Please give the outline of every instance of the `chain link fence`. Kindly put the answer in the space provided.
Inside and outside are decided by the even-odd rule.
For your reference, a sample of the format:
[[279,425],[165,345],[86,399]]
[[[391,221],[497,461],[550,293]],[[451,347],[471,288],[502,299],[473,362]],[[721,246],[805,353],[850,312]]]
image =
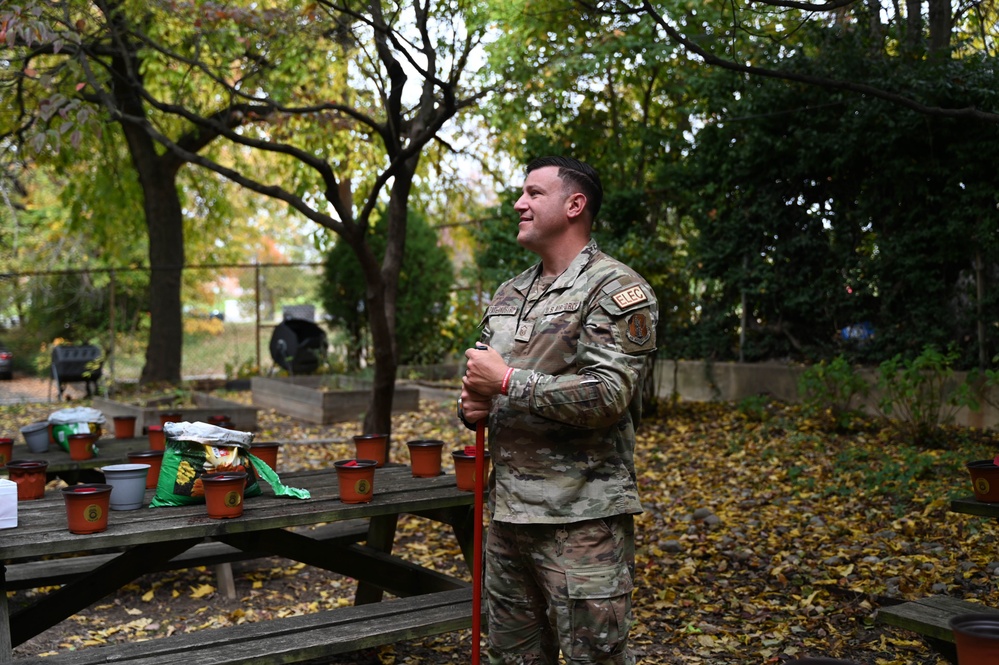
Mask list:
[[[0,347],[14,352],[14,375],[48,377],[52,345],[94,343],[105,350],[104,380],[117,383],[138,381],[142,370],[149,331],[148,297],[149,269],[134,268],[120,269],[46,271],[0,274]],[[233,379],[272,371],[275,366],[268,349],[273,329],[288,317],[306,319],[322,324],[323,314],[318,293],[323,270],[320,263],[242,264],[184,266],[183,271],[182,303],[183,323],[182,376],[185,380],[204,379]]]

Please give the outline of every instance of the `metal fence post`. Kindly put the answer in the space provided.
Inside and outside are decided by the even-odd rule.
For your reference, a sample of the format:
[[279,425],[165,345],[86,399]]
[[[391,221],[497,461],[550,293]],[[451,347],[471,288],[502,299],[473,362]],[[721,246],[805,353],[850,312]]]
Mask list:
[[112,387],[116,385],[115,364],[115,355],[116,303],[115,299],[116,295],[116,274],[114,270],[110,270],[110,290],[109,299],[110,303],[109,322],[108,365],[109,365],[110,383]]
[[255,336],[256,364],[258,373],[260,372],[261,364],[260,339],[260,329],[261,325],[260,316],[260,267],[259,262],[254,260],[254,282],[255,304]]

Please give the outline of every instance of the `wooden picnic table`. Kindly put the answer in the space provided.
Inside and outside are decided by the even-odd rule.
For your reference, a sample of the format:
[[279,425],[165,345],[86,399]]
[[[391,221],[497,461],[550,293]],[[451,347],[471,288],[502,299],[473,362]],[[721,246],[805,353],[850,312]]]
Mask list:
[[[258,644],[261,661],[245,653],[232,662],[294,662],[298,655],[313,657],[414,636],[433,634],[471,625],[471,595],[468,583],[391,555],[399,515],[407,512],[451,525],[467,563],[472,563],[473,521],[473,493],[458,490],[453,475],[414,479],[408,465],[388,465],[375,471],[373,498],[369,503],[347,504],[340,502],[335,470],[329,469],[282,474],[284,484],[309,490],[312,497],[305,500],[275,496],[266,482],[260,481],[264,495],[247,498],[243,516],[231,519],[209,519],[203,505],[111,511],[106,532],[79,536],[69,532],[62,494],[51,490],[40,500],[19,502],[18,527],[0,531],[0,562],[6,564],[62,555],[83,555],[110,551],[119,553],[113,559],[17,612],[8,609],[4,566],[0,566],[0,663],[13,661],[12,648],[82,610],[144,574],[161,568],[168,560],[206,540],[219,541],[259,556],[280,556],[350,576],[360,581],[354,604],[406,608],[406,612],[387,620],[389,626],[403,626],[405,617],[417,621],[408,633],[394,633],[388,628],[359,628],[353,641],[336,638],[335,622],[308,627],[300,625],[266,639],[285,641]],[[142,660],[177,636],[120,646],[129,652],[87,658],[86,652],[116,648],[101,646],[49,658],[45,662],[97,662],[122,658]],[[369,526],[365,545],[309,538],[309,527],[366,518]],[[225,634],[220,640],[240,638],[239,646],[246,650],[266,631],[239,626],[198,632],[199,639],[181,647],[187,662],[197,662],[196,649],[209,649],[212,639],[202,632]],[[407,605],[398,599],[380,603],[384,592],[412,601]],[[206,662],[225,662],[219,650],[206,657]],[[357,612],[358,621],[374,621],[374,614]],[[176,662],[161,654],[144,662]],[[331,614],[358,609],[329,610]]]
[[[957,657],[954,634],[950,626],[950,619],[964,614],[999,613],[999,609],[993,608],[980,603],[944,595],[933,595],[880,608],[877,617],[878,622],[903,628],[921,635],[930,646],[950,662],[957,664]],[[999,503],[988,503],[980,501],[972,495],[952,500],[950,504],[951,512],[995,519],[999,519]]]

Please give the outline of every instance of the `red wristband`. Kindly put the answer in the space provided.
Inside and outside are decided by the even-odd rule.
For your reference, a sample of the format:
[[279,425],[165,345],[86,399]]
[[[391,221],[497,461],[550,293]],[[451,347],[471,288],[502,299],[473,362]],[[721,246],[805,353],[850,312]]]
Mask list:
[[509,385],[511,377],[515,368],[509,367],[502,381],[501,386],[501,394],[506,395],[508,394]]

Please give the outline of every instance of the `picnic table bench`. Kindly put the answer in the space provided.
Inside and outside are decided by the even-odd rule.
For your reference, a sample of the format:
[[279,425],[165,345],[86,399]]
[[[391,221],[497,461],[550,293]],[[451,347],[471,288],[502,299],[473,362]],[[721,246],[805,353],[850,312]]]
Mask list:
[[[985,613],[999,613],[999,609],[979,603],[941,595],[934,595],[928,597],[879,608],[876,619],[879,623],[896,626],[919,634],[937,652],[956,665],[957,657],[954,636],[949,624],[951,619],[962,614]],[[972,496],[953,500],[950,506],[950,511],[966,514],[999,519],[999,504],[980,502]]]
[[[66,584],[93,572],[98,567],[114,559],[119,553],[98,553],[50,559],[42,559],[10,564],[6,566],[7,590],[19,590]],[[258,557],[253,553],[249,553],[220,541],[207,541],[196,545],[158,566],[155,572],[202,566],[216,566],[221,590],[230,600],[236,597],[233,589],[231,594],[226,587],[232,583],[231,570],[220,570],[217,566]],[[368,519],[358,519],[317,526],[308,530],[309,536],[322,542],[363,542],[369,529]]]
[[[3,531],[0,541],[0,561],[10,567],[45,556],[106,554],[112,549],[112,558],[79,572],[60,589],[43,596],[31,606],[12,612],[6,602],[7,574],[0,569],[0,663],[13,661],[13,647],[94,603],[142,575],[162,567],[207,539],[256,556],[281,556],[358,579],[355,606],[302,616],[282,618],[131,643],[94,647],[36,660],[40,662],[78,665],[126,660],[138,663],[289,663],[310,660],[348,651],[470,627],[472,593],[469,583],[391,554],[399,514],[409,513],[451,525],[467,563],[472,561],[473,495],[456,488],[453,475],[414,479],[408,465],[388,465],[376,471],[373,498],[369,503],[345,504],[339,501],[336,473],[331,469],[283,474],[284,483],[311,491],[311,499],[278,498],[263,482],[264,495],[247,499],[243,516],[225,521],[208,518],[203,505],[112,512],[106,532],[80,536],[68,533],[62,497],[50,491],[43,499],[19,503],[19,527]],[[321,538],[313,536],[313,526],[350,523],[368,522],[363,545],[348,538]],[[398,597],[381,601],[385,592]]]
[[141,665],[270,665],[318,659],[332,655],[466,628],[470,626],[472,588],[464,588],[366,605],[323,611],[319,613],[238,625],[209,631],[220,635],[206,639],[205,630],[135,643],[126,643],[113,647],[96,647],[35,659],[18,659],[18,663],[32,662],[63,665],[101,665],[110,662],[125,662]]

